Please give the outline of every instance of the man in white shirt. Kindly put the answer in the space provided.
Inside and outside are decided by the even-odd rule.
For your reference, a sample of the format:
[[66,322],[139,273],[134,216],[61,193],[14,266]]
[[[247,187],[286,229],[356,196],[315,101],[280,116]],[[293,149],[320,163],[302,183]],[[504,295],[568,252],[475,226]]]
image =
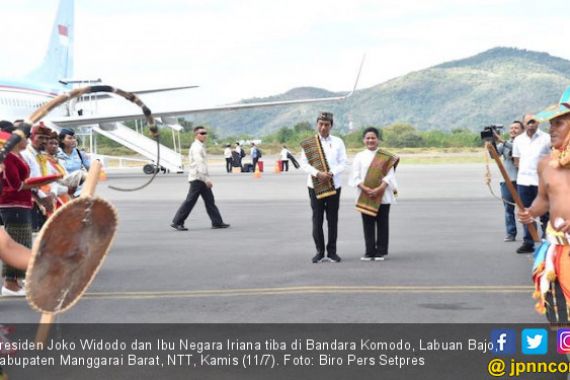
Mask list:
[[[317,251],[311,262],[318,263],[324,259],[325,246],[325,242],[323,230],[324,214],[326,212],[328,231],[328,242],[326,246],[327,256],[330,261],[339,263],[341,259],[337,254],[336,246],[338,223],[338,213],[341,189],[341,174],[345,168],[347,160],[346,149],[344,143],[340,138],[330,135],[330,131],[333,126],[333,114],[328,112],[321,112],[317,119],[316,129],[320,139],[324,154],[330,169],[327,173],[321,171],[310,165],[303,150],[301,160],[301,166],[305,172],[309,174],[307,181],[312,210],[313,237]],[[311,176],[316,177],[323,181],[332,179],[337,194],[321,199],[317,199]]]
[[209,177],[205,144],[207,137],[207,132],[204,126],[198,126],[194,128],[195,140],[192,144],[189,150],[189,177],[190,186],[187,197],[178,210],[172,221],[171,227],[179,231],[187,231],[188,229],[183,225],[192,210],[199,196],[203,198],[208,216],[210,217],[213,229],[228,228],[229,224],[224,223],[219,211],[215,203],[214,196],[211,189],[213,185]]
[[[32,128],[30,138],[31,142],[24,151],[21,152],[21,156],[30,168],[30,178],[39,177],[48,175],[47,158],[43,153],[46,149],[47,144],[52,131],[41,122]],[[50,214],[53,210],[53,206],[55,199],[55,195],[50,192],[45,192],[39,189],[33,190],[34,206],[32,213],[32,227],[33,231],[39,231],[45,222],[46,217],[38,205],[41,205]]]
[[[517,181],[517,190],[524,206],[528,208],[537,196],[539,179],[537,170],[538,164],[541,158],[550,154],[551,148],[550,135],[539,130],[537,125],[539,124],[534,115],[528,114],[523,119],[525,126],[525,132],[515,138],[513,144],[513,150],[512,154],[515,164],[518,168]],[[516,253],[530,253],[534,252],[534,242],[530,234],[526,225],[524,227],[524,240],[522,245],[517,249]],[[548,219],[548,213],[541,216],[543,231],[545,230]]]

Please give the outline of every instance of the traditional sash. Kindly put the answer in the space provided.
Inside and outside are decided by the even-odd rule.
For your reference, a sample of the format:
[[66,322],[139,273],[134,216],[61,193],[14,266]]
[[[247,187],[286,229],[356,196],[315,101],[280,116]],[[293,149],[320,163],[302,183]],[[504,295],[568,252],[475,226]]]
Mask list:
[[[321,172],[329,173],[330,169],[323,150],[319,136],[320,135],[315,135],[303,140],[300,145],[304,151],[309,164]],[[321,199],[337,194],[332,180],[321,181],[316,176],[311,176],[317,200]]]
[[549,222],[546,232],[547,237],[535,252],[535,258],[532,275],[535,286],[534,298],[539,300],[535,306],[536,310],[541,313],[545,313],[548,319],[552,323],[568,323],[570,311],[569,305],[570,299],[570,243],[567,235],[561,232],[555,231]]
[[[399,157],[381,149],[378,149],[369,167],[363,185],[372,188],[376,188],[381,184],[382,180],[388,173],[391,168],[396,168],[399,161]],[[374,217],[376,217],[382,201],[383,194],[379,194],[377,197],[373,198],[370,197],[363,192],[361,192],[356,205],[356,210],[364,214]]]

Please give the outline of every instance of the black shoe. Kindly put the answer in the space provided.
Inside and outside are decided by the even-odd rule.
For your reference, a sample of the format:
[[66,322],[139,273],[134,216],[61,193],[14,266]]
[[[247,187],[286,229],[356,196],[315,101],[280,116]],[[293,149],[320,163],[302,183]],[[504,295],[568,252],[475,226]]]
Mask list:
[[219,224],[214,224],[212,225],[212,229],[219,229],[231,227],[230,226],[229,224],[221,223]]
[[374,256],[370,255],[366,255],[366,254],[359,259],[362,261],[372,261],[374,260]]
[[322,253],[317,253],[312,259],[312,263],[318,263],[322,261],[324,257],[324,254]]
[[516,253],[523,254],[529,253],[533,253],[534,251],[534,245],[526,243],[522,243],[524,244],[516,250]]
[[333,254],[328,254],[328,259],[333,262],[337,263],[341,262],[341,258],[335,253],[331,253]]
[[188,227],[187,229],[184,225],[179,225],[172,223],[170,226],[175,229],[179,231],[188,231]]

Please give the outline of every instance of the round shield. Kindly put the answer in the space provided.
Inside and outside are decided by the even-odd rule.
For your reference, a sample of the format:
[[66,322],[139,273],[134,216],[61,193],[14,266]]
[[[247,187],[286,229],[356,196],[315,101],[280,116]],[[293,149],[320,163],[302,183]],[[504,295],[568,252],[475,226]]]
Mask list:
[[94,278],[106,255],[113,240],[118,222],[116,209],[109,202],[97,197],[82,196],[66,204],[50,217],[42,229],[35,242],[32,251],[32,258],[26,274],[26,295],[30,305],[42,312],[56,314],[64,311],[71,307],[81,296]]

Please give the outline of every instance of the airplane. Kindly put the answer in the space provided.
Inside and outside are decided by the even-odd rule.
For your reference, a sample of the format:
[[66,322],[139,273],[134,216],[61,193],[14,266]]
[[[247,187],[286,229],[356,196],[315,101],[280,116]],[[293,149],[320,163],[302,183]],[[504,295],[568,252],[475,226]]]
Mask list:
[[[73,60],[74,38],[74,0],[60,0],[47,51],[41,65],[21,80],[0,80],[0,119],[11,120],[24,119],[38,108],[61,93],[70,91],[75,83],[100,83],[100,79],[89,81],[81,81],[73,79],[74,64]],[[64,128],[79,128],[91,136],[91,151],[96,150],[96,141],[93,145],[93,135],[101,134],[129,148],[155,162],[157,153],[154,141],[124,125],[122,121],[141,119],[140,112],[103,114],[92,106],[93,97],[89,96],[69,102],[46,115],[43,121],[51,128],[57,130]],[[364,60],[363,57],[353,89],[347,95],[321,98],[311,98],[280,101],[233,104],[199,108],[153,111],[155,118],[164,119],[195,113],[242,109],[345,100],[353,94],[356,89]],[[160,159],[162,168],[177,172],[183,172],[182,155],[177,150],[161,145]],[[180,86],[174,87],[131,91],[137,94],[143,94],[192,88],[198,86]],[[169,125],[176,131],[180,132],[181,126]]]

